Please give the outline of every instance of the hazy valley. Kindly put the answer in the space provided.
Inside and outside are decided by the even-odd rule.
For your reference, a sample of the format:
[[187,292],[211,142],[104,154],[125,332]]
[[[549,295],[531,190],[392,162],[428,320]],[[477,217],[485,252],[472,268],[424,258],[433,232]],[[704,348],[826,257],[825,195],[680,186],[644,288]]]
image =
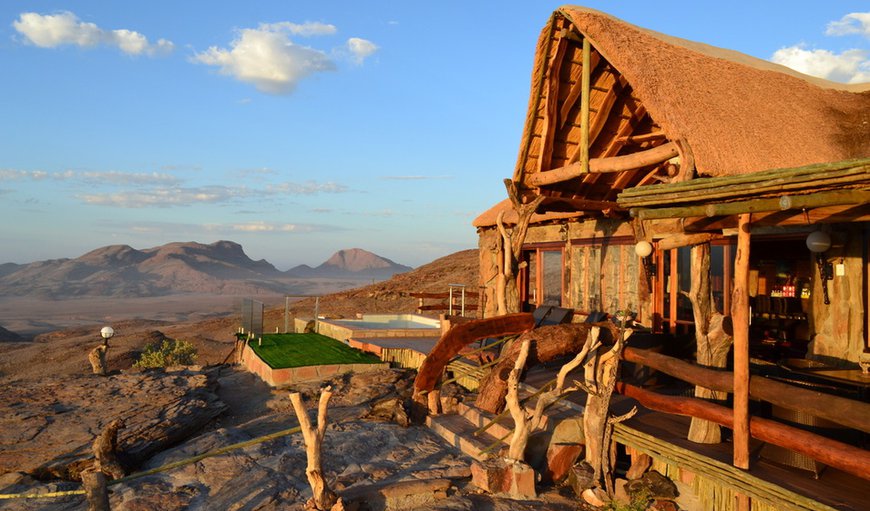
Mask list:
[[[172,322],[196,321],[232,313],[242,298],[252,298],[262,301],[269,307],[282,304],[286,295],[323,295],[376,282],[412,269],[361,249],[341,250],[317,267],[301,265],[282,273],[266,260],[255,261],[246,256],[240,245],[226,240],[210,244],[188,243],[172,243],[149,249],[137,250],[125,245],[103,247],[73,259],[57,259],[20,265],[8,263],[0,266],[0,327],[26,337],[59,329],[130,319],[145,319]],[[12,337],[0,331],[0,339]]]

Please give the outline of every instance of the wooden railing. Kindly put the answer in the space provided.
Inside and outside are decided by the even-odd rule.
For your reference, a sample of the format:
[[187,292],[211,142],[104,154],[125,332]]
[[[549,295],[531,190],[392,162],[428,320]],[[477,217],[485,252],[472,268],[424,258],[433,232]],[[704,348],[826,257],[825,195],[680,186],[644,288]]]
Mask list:
[[[870,480],[870,451],[772,420],[752,416],[749,425],[750,435],[759,440],[783,447],[864,479]],[[831,421],[864,432],[870,432],[870,404],[799,387],[752,375],[748,381],[750,397]],[[690,383],[719,391],[733,393],[733,372],[710,369],[647,350],[628,347],[623,352],[624,360],[644,365]],[[617,391],[638,401],[647,408],[667,413],[695,417],[733,428],[735,416],[730,408],[691,397],[666,396],[620,382],[617,386]]]
[[429,311],[443,311],[455,315],[468,315],[469,312],[478,311],[480,301],[480,292],[463,292],[459,289],[452,292],[433,293],[431,292],[417,292],[409,293],[409,296],[418,299],[417,314]]

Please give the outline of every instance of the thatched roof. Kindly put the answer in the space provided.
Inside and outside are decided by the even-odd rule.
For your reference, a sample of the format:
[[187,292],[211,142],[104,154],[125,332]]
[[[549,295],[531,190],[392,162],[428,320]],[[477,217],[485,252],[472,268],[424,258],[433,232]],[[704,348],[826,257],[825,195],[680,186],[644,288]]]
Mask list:
[[[742,54],[649,31],[594,10],[567,5],[557,10],[542,32],[536,51],[529,110],[514,178],[520,188],[553,197],[611,201],[625,188],[702,176],[722,176],[870,156],[870,84],[848,86],[802,75],[790,69]],[[592,174],[553,183],[537,184],[534,177],[576,162],[580,137],[580,102],[577,98],[582,70],[582,38],[588,38],[592,48],[591,69],[589,158],[593,160],[643,152],[653,148],[672,149],[677,157],[668,156],[639,168],[604,174]]]

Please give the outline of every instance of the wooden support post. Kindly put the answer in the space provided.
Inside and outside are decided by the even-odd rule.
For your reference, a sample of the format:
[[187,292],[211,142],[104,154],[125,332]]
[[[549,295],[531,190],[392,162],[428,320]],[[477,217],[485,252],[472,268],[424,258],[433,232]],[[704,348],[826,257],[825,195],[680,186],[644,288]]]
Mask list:
[[119,479],[125,476],[125,471],[117,456],[117,435],[119,430],[126,427],[124,419],[117,419],[112,421],[96,439],[92,445],[92,449],[96,459],[96,466],[104,473],[112,477],[112,479]]
[[319,511],[330,510],[339,500],[336,494],[330,490],[323,475],[321,459],[321,447],[327,424],[327,406],[332,394],[332,387],[328,386],[322,389],[318,406],[317,428],[312,427],[306,410],[301,400],[300,394],[296,392],[290,393],[289,397],[297,416],[306,447],[307,461],[306,475],[312,488],[313,496],[310,502]]
[[95,466],[82,471],[81,476],[88,506],[88,511],[110,511],[106,475],[100,470],[99,466]]
[[588,37],[584,37],[582,49],[582,61],[581,123],[580,158],[581,172],[584,174],[589,173],[589,152],[590,114],[591,69],[591,45]]
[[[691,284],[688,296],[692,306],[695,325],[695,336],[697,349],[696,360],[699,365],[723,368],[727,366],[727,356],[732,340],[725,332],[723,326],[723,316],[714,310],[710,274],[710,243],[703,243],[691,247]],[[720,425],[693,417],[687,439],[697,443],[716,444],[721,442]],[[728,394],[702,386],[695,386],[695,397],[724,400]]]
[[751,214],[741,214],[738,218],[738,233],[732,306],[734,367],[734,395],[733,400],[734,416],[733,439],[733,465],[742,469],[749,469],[749,385],[750,381],[749,366],[749,302],[748,298],[751,225]]
[[514,421],[514,430],[510,444],[508,459],[518,461],[524,461],[524,453],[528,440],[530,434],[530,430],[525,410],[520,403],[518,392],[518,387],[521,374],[525,366],[529,351],[531,340],[525,339],[521,345],[520,351],[513,368],[510,373],[508,380],[508,390],[506,398],[507,406]]
[[108,343],[105,342],[93,349],[89,354],[88,358],[91,365],[93,373],[102,376],[107,376],[107,357]]

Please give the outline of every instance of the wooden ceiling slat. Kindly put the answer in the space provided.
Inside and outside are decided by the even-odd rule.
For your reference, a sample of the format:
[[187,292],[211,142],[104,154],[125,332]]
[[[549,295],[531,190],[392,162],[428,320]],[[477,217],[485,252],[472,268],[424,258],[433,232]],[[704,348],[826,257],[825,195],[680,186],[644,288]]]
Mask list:
[[[562,128],[567,121],[570,112],[580,98],[582,90],[582,80],[575,80],[571,82],[569,93],[562,105],[561,110],[559,127]],[[599,53],[593,51],[590,57],[591,59],[590,67],[592,72],[596,70],[601,60]],[[579,65],[582,71],[582,61]]]
[[560,74],[563,57],[569,41],[563,35],[558,40],[555,52],[551,60],[545,85],[546,95],[543,126],[541,135],[542,141],[542,154],[538,161],[538,168],[539,172],[549,167],[556,133],[555,127],[558,121],[558,102],[560,79]]

